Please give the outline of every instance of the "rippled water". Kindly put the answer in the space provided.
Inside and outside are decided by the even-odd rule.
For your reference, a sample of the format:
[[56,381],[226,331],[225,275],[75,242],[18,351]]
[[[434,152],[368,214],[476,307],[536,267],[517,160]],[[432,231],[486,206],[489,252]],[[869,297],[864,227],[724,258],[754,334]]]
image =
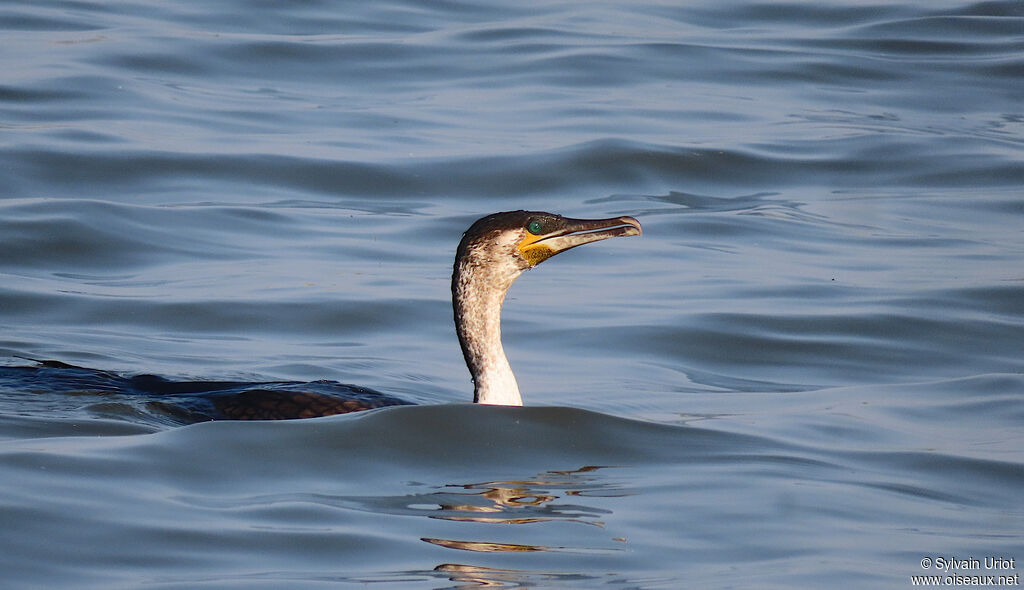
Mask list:
[[[142,2],[9,2],[0,7],[4,71],[0,78],[0,351],[7,366],[42,357],[129,375],[143,372],[188,379],[333,380],[379,389],[422,405],[308,421],[173,425],[125,392],[0,385],[0,557],[6,587],[287,588],[381,584],[385,587],[906,587],[914,575],[951,573],[921,566],[924,557],[1024,557],[1024,107],[1024,8],[1017,0],[909,2],[363,3]],[[599,243],[558,257],[518,280],[505,304],[505,343],[529,407],[476,408],[451,323],[450,262],[462,230],[485,212],[520,208],[548,210],[578,217],[637,216],[645,236]],[[961,575],[1020,573],[961,568]]]

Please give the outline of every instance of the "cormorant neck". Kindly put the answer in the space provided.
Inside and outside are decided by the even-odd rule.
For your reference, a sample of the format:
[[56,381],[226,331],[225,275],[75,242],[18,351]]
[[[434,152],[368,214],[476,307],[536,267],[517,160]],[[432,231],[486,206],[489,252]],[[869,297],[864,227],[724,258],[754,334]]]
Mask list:
[[454,315],[456,330],[466,362],[474,383],[474,402],[483,404],[521,406],[522,400],[517,383],[502,346],[500,320],[501,309],[507,290],[527,265],[520,267],[507,264],[496,264],[494,259],[481,260],[481,252],[465,251],[461,250],[456,260],[452,284]]

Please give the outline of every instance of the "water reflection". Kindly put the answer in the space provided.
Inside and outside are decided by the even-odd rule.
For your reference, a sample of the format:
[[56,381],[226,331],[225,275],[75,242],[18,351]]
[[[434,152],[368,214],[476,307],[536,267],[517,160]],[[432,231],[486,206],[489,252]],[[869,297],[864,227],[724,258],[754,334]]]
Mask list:
[[461,564],[446,563],[436,566],[435,572],[447,574],[449,580],[458,584],[449,588],[510,587],[525,587],[542,586],[556,582],[573,583],[581,584],[584,582],[598,579],[598,576],[575,573],[553,572],[542,572],[513,569],[492,568]]
[[[578,522],[604,528],[604,522],[598,518],[613,513],[609,510],[577,503],[565,503],[564,498],[603,497],[625,497],[631,494],[594,473],[611,467],[588,465],[572,470],[551,470],[525,480],[504,480],[446,486],[461,488],[461,492],[442,492],[429,495],[439,502],[434,509],[443,512],[429,517],[451,521],[493,524],[531,524],[551,521]],[[458,583],[454,588],[471,587],[519,587],[545,584],[556,580],[574,582],[595,579],[578,573],[548,572],[486,567],[462,563],[445,563],[437,566],[434,571],[448,574],[450,581]],[[591,553],[608,551],[603,549],[534,544],[497,542],[492,540],[475,540],[422,537],[421,541],[444,548],[479,553],[581,552]]]
[[438,492],[419,497],[434,503],[425,505],[418,503],[411,506],[444,512],[429,517],[447,520],[507,524],[523,524],[549,521],[557,519],[601,526],[605,523],[597,517],[611,513],[607,510],[579,504],[569,504],[558,502],[564,497],[581,497],[591,495],[605,497],[625,496],[629,494],[619,489],[612,489],[608,483],[595,478],[580,476],[609,468],[605,466],[584,466],[578,469],[563,471],[547,471],[531,479],[493,481],[465,484],[451,484],[445,487],[467,490],[463,492]]
[[432,538],[420,538],[426,542],[447,548],[478,552],[500,553],[523,552],[546,551],[552,550],[553,548],[539,545],[517,544],[473,541],[462,541]]

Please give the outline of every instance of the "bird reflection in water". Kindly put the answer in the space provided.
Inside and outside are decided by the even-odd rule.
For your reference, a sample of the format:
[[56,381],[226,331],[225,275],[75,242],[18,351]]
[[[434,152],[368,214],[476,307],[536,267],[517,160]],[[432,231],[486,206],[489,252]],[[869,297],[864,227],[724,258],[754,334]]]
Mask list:
[[535,545],[516,544],[470,541],[461,541],[431,538],[420,538],[426,542],[447,548],[464,550],[468,551],[498,553],[544,551],[548,551],[555,548]]
[[440,512],[429,517],[443,520],[503,524],[525,524],[557,520],[576,522],[603,527],[605,522],[596,519],[611,512],[605,509],[575,504],[560,504],[556,501],[563,496],[580,497],[590,495],[605,497],[616,497],[630,495],[626,492],[609,490],[608,483],[591,483],[578,476],[610,467],[604,466],[585,466],[578,469],[565,471],[548,471],[532,479],[495,481],[467,484],[455,484],[447,486],[460,488],[469,492],[439,492],[418,498],[434,500],[429,504],[417,502],[416,507],[429,506],[431,510]]
[[447,563],[436,566],[434,573],[447,575],[448,580],[460,584],[453,588],[506,587],[543,587],[548,584],[559,583],[572,583],[578,586],[588,586],[598,583],[599,576],[574,573],[547,571],[534,571],[515,569],[494,568],[462,564]]
[[[565,497],[581,498],[589,496],[607,498],[630,496],[629,492],[597,476],[588,476],[610,466],[584,466],[574,470],[548,471],[528,480],[496,481],[453,486],[467,491],[454,494],[435,494],[430,497],[448,496],[432,506],[438,513],[429,517],[450,521],[492,524],[528,524],[555,521],[584,523],[603,529],[606,523],[597,517],[612,514],[609,510],[584,505],[559,503]],[[434,573],[447,575],[448,580],[467,587],[517,587],[572,582],[583,584],[599,577],[565,572],[496,568],[450,562],[435,566]],[[448,539],[422,536],[421,541],[444,548],[479,553],[530,553],[537,552],[600,553],[618,552],[622,549],[584,547],[569,547],[544,544],[509,543],[491,540]],[[623,538],[614,537],[610,541],[625,542]]]
[[[485,484],[472,484],[463,487],[467,489],[474,489],[478,487],[484,487],[484,491],[471,494],[475,497],[489,501],[491,505],[457,504],[440,504],[440,508],[446,511],[452,511],[478,513],[502,513],[512,509],[542,506],[557,499],[557,496],[536,494],[531,494],[525,485],[537,482],[489,482]],[[435,517],[446,520],[484,522],[511,524],[521,524],[551,520],[551,518],[532,517],[518,518],[496,517],[476,515],[469,516],[455,516],[447,515]],[[500,486],[515,486],[513,487],[498,487]]]
[[[601,497],[606,498],[629,496],[628,492],[598,477],[588,476],[609,466],[584,466],[573,470],[545,472],[529,480],[512,480],[456,485],[467,492],[434,494],[429,497],[440,501],[432,507],[437,513],[429,517],[449,521],[491,524],[528,524],[556,521],[584,523],[603,529],[606,524],[597,517],[612,514],[610,510],[577,504],[558,503],[561,498]],[[543,572],[485,567],[468,564],[444,563],[435,567],[435,572],[447,574],[450,581],[475,587],[516,587],[525,584],[544,584],[555,580],[583,582],[594,577],[584,577],[577,573]],[[492,540],[477,540],[422,537],[422,541],[444,548],[479,553],[521,553],[544,552],[595,553],[618,552],[622,549],[558,546],[546,544],[509,543]],[[625,542],[623,538],[611,538],[617,542]]]

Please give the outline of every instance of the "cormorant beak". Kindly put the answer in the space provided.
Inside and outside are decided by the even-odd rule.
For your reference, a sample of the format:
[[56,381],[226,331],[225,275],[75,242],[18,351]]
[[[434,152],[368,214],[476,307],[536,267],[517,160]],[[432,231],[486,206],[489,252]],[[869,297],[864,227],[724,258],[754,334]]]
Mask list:
[[642,234],[641,224],[634,217],[625,216],[613,218],[593,220],[583,219],[561,218],[557,228],[547,233],[533,235],[528,232],[518,246],[519,253],[532,267],[559,253],[581,245],[619,236],[633,236]]

